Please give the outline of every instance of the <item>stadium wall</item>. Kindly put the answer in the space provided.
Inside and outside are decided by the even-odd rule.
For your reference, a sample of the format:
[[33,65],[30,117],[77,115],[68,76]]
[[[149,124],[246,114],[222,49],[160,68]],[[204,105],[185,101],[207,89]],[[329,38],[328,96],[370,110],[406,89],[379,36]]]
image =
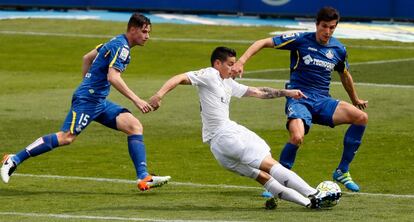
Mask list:
[[271,16],[290,16],[295,17],[300,16],[309,17],[313,17],[318,9],[323,6],[328,5],[335,7],[340,10],[342,17],[346,18],[381,19],[414,20],[414,14],[412,11],[414,8],[414,0],[353,0],[312,0],[314,1],[306,0],[119,0],[115,1],[111,0],[62,0],[58,1],[54,0],[0,0],[0,7],[7,8],[5,7],[22,9],[31,8],[41,8],[68,9],[72,8],[83,9],[133,10],[146,11],[162,11],[188,13],[223,13],[252,15]]

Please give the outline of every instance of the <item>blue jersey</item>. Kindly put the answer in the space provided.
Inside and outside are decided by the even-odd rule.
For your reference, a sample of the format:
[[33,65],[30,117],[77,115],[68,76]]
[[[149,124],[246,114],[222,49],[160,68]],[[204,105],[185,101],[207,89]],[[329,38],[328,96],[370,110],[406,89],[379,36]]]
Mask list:
[[331,74],[333,70],[335,70],[341,73],[349,69],[349,65],[347,61],[347,54],[345,48],[336,38],[332,37],[327,45],[321,45],[316,40],[316,34],[313,32],[308,32],[306,33],[291,33],[273,37],[273,41],[276,49],[283,49],[291,51],[290,57],[291,61],[290,68],[290,82],[287,88],[298,89],[307,92],[329,95],[329,87],[331,79]]
[[74,96],[78,98],[97,99],[105,99],[108,95],[110,91],[110,84],[107,77],[108,73],[108,69],[111,67],[123,72],[126,68],[130,61],[130,48],[127,39],[125,35],[118,35],[106,43],[97,47],[98,53],[95,59],[91,65],[82,82],[79,86],[74,93]]

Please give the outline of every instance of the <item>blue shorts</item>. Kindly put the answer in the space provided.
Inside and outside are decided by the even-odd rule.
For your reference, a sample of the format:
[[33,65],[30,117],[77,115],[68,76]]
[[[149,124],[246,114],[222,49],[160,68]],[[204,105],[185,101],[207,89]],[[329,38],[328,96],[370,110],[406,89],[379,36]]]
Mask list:
[[[307,134],[313,122],[314,123],[329,126],[333,128],[335,126],[333,122],[333,115],[339,103],[339,100],[334,99],[328,95],[324,95],[308,93],[304,92],[304,93],[308,98],[298,99],[287,98],[287,100],[285,108],[285,112],[288,118],[288,122],[289,122],[290,119],[302,119],[304,123],[305,127],[305,134]],[[286,126],[288,129],[288,124],[287,122]]]
[[73,97],[72,101],[72,105],[62,126],[60,131],[66,132],[70,131],[71,134],[78,135],[93,121],[95,121],[110,128],[117,130],[116,123],[116,118],[120,113],[129,112],[129,110],[118,105],[110,101],[105,99],[99,100],[99,101]]

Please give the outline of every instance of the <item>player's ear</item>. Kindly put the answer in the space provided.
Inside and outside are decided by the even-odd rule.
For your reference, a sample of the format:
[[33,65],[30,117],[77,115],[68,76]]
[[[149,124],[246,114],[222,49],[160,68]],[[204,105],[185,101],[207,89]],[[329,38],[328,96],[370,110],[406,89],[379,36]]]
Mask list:
[[139,29],[140,31],[140,28],[135,26],[131,26],[129,32],[134,33],[136,33]]
[[219,67],[222,63],[219,59],[216,59],[213,64],[215,68]]

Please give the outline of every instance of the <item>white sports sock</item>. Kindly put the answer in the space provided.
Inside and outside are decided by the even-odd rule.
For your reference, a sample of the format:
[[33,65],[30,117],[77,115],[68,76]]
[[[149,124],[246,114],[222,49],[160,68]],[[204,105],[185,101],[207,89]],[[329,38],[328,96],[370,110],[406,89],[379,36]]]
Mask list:
[[276,197],[278,197],[281,199],[293,202],[303,206],[308,206],[306,205],[310,204],[310,199],[307,198],[301,195],[301,194],[294,190],[284,186],[277,181],[273,178],[269,179],[264,185],[264,187]]
[[281,165],[282,164],[275,164],[270,170],[270,175],[274,178],[280,183],[285,186],[293,189],[305,196],[308,196],[316,193],[317,191],[316,189],[312,187],[307,183],[300,177],[297,174]]

